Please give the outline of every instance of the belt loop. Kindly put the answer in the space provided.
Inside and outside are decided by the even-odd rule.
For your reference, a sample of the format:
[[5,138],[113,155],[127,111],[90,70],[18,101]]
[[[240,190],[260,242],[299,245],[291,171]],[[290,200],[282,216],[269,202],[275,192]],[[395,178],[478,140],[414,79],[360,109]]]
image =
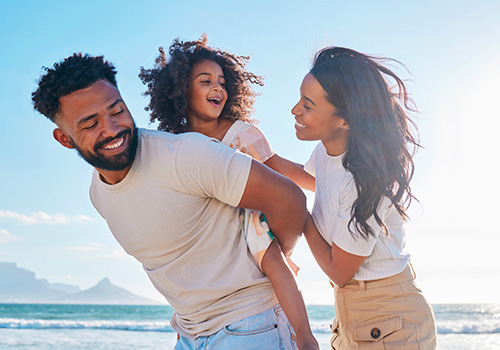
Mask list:
[[358,281],[360,288],[361,291],[365,291],[366,290],[366,286],[364,281],[360,280]]

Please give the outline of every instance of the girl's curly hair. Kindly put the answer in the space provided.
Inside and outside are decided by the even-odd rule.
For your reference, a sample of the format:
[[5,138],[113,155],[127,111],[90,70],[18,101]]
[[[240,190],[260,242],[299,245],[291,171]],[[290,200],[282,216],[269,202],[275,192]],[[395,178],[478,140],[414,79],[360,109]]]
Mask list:
[[185,132],[188,128],[187,112],[188,104],[187,95],[190,77],[193,67],[202,61],[207,60],[213,61],[220,65],[224,74],[228,99],[219,117],[231,120],[242,120],[246,122],[253,122],[250,116],[253,112],[253,105],[257,93],[253,92],[250,84],[256,84],[263,86],[263,78],[247,71],[244,69],[249,57],[245,56],[238,56],[207,46],[207,36],[203,34],[199,40],[183,42],[176,38],[168,49],[169,59],[161,46],[159,50],[160,54],[156,59],[154,68],[150,69],[141,68],[139,77],[147,87],[144,96],[150,95],[150,104],[144,109],[150,112],[150,122],[159,121],[158,129],[175,133]]

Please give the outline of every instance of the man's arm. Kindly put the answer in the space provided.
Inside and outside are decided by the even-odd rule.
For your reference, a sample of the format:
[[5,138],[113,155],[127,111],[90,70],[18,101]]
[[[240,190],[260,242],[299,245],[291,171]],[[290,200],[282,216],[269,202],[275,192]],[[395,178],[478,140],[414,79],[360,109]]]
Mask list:
[[266,216],[270,228],[273,234],[278,240],[285,256],[289,256],[303,231],[306,221],[307,213],[305,196],[298,186],[290,180],[258,162],[253,159],[245,190],[238,206],[243,208],[256,209],[262,211]]

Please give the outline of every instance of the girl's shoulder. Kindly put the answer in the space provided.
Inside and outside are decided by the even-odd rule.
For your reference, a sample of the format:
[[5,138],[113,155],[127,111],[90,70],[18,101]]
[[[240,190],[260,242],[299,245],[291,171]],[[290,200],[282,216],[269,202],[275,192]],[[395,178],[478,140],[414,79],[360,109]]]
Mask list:
[[221,142],[229,146],[237,140],[249,142],[254,142],[262,139],[266,139],[264,134],[257,126],[245,122],[240,120],[236,120],[231,126],[226,133],[223,138]]

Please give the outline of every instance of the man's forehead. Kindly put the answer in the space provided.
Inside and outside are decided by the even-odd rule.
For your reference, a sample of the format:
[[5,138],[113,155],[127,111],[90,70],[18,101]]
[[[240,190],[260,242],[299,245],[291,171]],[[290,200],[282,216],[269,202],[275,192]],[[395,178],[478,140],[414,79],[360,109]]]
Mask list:
[[121,100],[120,94],[117,88],[110,83],[104,80],[98,80],[98,81],[85,88],[73,92],[67,95],[63,96],[59,99],[60,105],[60,111],[58,114],[58,120],[61,116],[64,120],[68,117],[75,118],[83,118],[93,114],[97,113],[104,108],[107,108],[113,104],[119,99]]

